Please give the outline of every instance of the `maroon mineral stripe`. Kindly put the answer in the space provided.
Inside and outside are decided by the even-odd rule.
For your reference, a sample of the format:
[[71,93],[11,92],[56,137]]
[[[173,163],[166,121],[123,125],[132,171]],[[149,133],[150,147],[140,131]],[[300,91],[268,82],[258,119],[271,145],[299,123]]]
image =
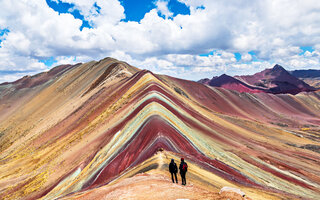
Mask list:
[[[156,91],[165,96],[172,101],[179,107],[181,108],[192,116],[197,119],[211,128],[215,130],[217,129],[221,129],[223,127],[218,128],[219,125],[216,124],[211,120],[198,113],[198,112],[189,107],[174,96],[169,93],[161,88],[157,83],[151,83],[150,82],[149,87],[141,92],[128,104],[125,106],[129,106],[129,104],[133,104],[135,103],[149,93],[152,92]],[[180,116],[184,118],[186,118],[185,117],[179,114],[179,118]],[[198,126],[199,128],[199,125],[195,125]]]
[[[152,83],[147,89],[139,93],[134,99],[135,100],[130,101],[124,108],[136,102],[149,92],[156,91],[168,97],[175,103],[191,115],[195,117],[199,120],[203,122],[207,125],[214,130],[218,130],[233,137],[235,137],[239,139],[248,140],[248,139],[238,134],[233,131],[225,129],[226,128],[219,126],[221,125],[216,124],[194,111],[189,108],[186,108],[186,106],[180,102],[173,96],[165,91],[158,85],[154,83]],[[149,103],[153,102],[157,102],[159,103],[175,114],[177,117],[181,119],[185,122],[207,134],[231,146],[237,146],[237,144],[218,135],[213,132],[209,131],[191,120],[190,120],[163,102],[155,98],[152,99],[145,102],[137,108],[135,109],[131,115],[129,115],[129,118],[121,122],[121,124],[131,119],[145,106]],[[113,130],[113,132],[115,131],[117,130]]]
[[310,110],[298,100],[297,102],[297,99],[294,99],[294,96],[284,95],[278,95],[278,96],[280,99],[288,104],[296,110],[296,114],[297,113],[300,115],[307,116],[311,116],[316,117],[315,113],[314,113]]
[[[216,90],[220,91],[222,94],[227,96],[226,99],[231,100],[231,104],[236,105],[250,116],[255,116],[255,120],[257,117],[266,120],[270,119],[277,120],[282,118],[276,118],[277,114],[273,112],[277,112],[290,113],[299,116],[303,116],[306,114],[297,109],[291,107],[286,104],[284,99],[280,99],[281,95],[266,94],[264,93],[254,94],[253,96],[257,97],[262,103],[255,104],[255,103],[246,99],[247,94],[242,94],[218,88],[214,90],[207,87],[201,84],[195,82],[177,79],[176,78],[168,77],[172,80],[176,82],[194,98],[203,105],[204,105],[213,110],[220,112],[238,116],[248,118],[248,116],[242,116],[242,114],[230,107],[230,106],[226,101],[225,103],[224,97],[214,91]],[[240,102],[248,102],[250,106],[243,106]],[[284,106],[275,106],[276,104],[280,104]],[[273,101],[273,103],[269,103],[269,99]],[[243,95],[240,98],[239,95]],[[315,92],[312,93],[315,94]]]
[[[188,81],[175,78],[167,76],[170,78],[168,79],[170,79],[177,83],[181,87],[199,103],[210,109],[210,110],[222,113],[226,113],[230,115],[239,116],[244,118],[248,118],[246,116],[241,113],[240,113],[230,105],[230,103],[226,101],[224,97],[223,97],[214,90],[202,84],[191,81]],[[223,93],[223,89],[215,89],[218,91]]]
[[307,188],[312,190],[316,189],[314,187],[310,185],[296,179],[285,175],[279,172],[264,165],[255,161],[249,157],[248,156],[240,155],[241,158],[245,161],[252,164],[265,171],[269,172],[282,179],[287,180],[287,181],[301,186],[305,188]]
[[[92,102],[101,96],[102,89],[90,98],[74,112],[61,122],[54,127],[63,127],[65,126],[61,124],[73,124],[69,122],[73,116],[81,110],[85,110],[83,109],[89,110],[93,108],[86,106],[92,104]],[[124,126],[127,121],[123,121],[123,122],[117,125],[117,126],[103,134],[103,140],[99,140],[103,142],[96,151],[91,154],[90,158],[93,158],[100,149],[103,146],[107,144],[120,127]],[[125,84],[116,92],[117,96],[119,96],[123,94],[141,78],[147,71],[142,72],[144,73],[137,73],[129,79],[129,81]],[[99,108],[95,110],[97,112],[91,112],[93,116],[87,116],[93,119],[102,112],[104,108],[108,107],[111,104],[107,101],[103,101],[103,102],[99,107]],[[58,184],[61,180],[62,179],[58,179],[51,187],[40,194],[40,197],[45,195]],[[72,132],[73,128],[70,128],[61,135],[60,134],[60,140],[62,136],[64,136],[70,132]],[[52,128],[48,131],[52,131],[56,132],[55,129],[56,128]],[[47,132],[47,136],[52,136],[51,132]],[[86,165],[91,161],[87,159],[87,160],[84,164]],[[86,119],[87,123],[83,124],[85,126],[92,120],[87,121]],[[56,142],[59,138],[59,137],[56,137],[55,140]],[[79,127],[74,126],[75,127],[79,129],[83,126]],[[70,174],[66,174],[64,177],[68,176]],[[130,117],[132,118],[135,116],[133,115]],[[41,135],[45,137],[46,134]],[[78,119],[77,119],[73,121],[80,120]],[[77,125],[79,126],[79,124],[75,124]],[[100,138],[97,139],[101,139],[101,136]]]
[[193,127],[194,127],[211,136],[217,139],[218,137],[220,141],[222,141],[231,146],[236,147],[238,146],[238,144],[231,141],[235,139],[240,140],[249,142],[251,140],[241,135],[220,125],[215,123],[192,109],[192,108],[188,107],[175,97],[171,95],[171,94],[164,90],[156,83],[152,83],[147,89],[142,92],[137,96],[135,97],[136,98],[129,103],[132,104],[136,102],[142,98],[150,92],[156,91],[162,94],[167,97],[172,101],[178,106],[195,118],[203,123],[209,127],[213,130],[215,130],[218,132],[223,132],[225,136],[229,136],[232,140],[228,140],[218,135],[213,132],[203,128],[203,127],[182,115],[168,105],[163,102],[156,99],[151,99],[154,101],[159,103],[175,114],[176,116],[189,124]]
[[0,199],[7,199],[9,198],[5,198],[3,197],[9,196],[13,194],[20,189],[27,185],[31,182],[32,182],[32,179],[31,178],[27,180],[24,182],[20,183],[16,185],[15,185],[9,189],[4,193],[5,192],[0,193]]
[[262,156],[259,156],[257,157],[261,160],[265,160],[269,161],[271,165],[278,167],[283,168],[290,171],[296,172],[301,174],[301,171],[305,171],[302,169],[296,168],[286,164],[275,159],[271,157]]
[[[298,159],[302,157],[312,159],[315,164],[319,164],[320,162],[315,162],[319,160],[320,160],[320,157],[315,154],[307,152],[297,151],[291,150],[287,148],[279,146],[275,146],[269,143],[252,140],[250,141],[251,145],[252,145],[260,147],[263,147],[269,151],[278,153],[285,156],[292,157],[297,157]],[[265,154],[267,155],[266,152],[262,152],[261,150],[261,156]],[[303,168],[302,165],[301,168]],[[289,162],[291,161],[286,161]],[[319,169],[318,171],[320,172]],[[299,173],[298,170],[297,172]],[[276,158],[275,156],[274,158]]]
[[[110,97],[110,93],[105,91],[104,89],[99,90],[98,92],[91,97],[85,102],[75,111],[68,116],[56,125],[40,136],[48,141],[51,138],[55,138],[49,142],[53,143],[72,132],[83,129],[104,110],[108,107],[115,102],[145,74],[149,72],[145,71],[137,72],[137,73],[128,79],[126,79],[119,83],[114,86],[116,91]],[[41,140],[38,138],[33,142],[37,144],[37,140]],[[82,117],[87,114],[88,113],[90,114],[85,117],[86,118]]]
[[38,199],[45,196],[46,195],[52,190],[62,181],[66,178],[74,173],[78,168],[77,168],[73,170],[61,177],[53,184],[52,185],[47,187],[48,188],[44,190],[40,193],[33,197],[31,198],[34,199]]
[[[177,148],[179,153],[184,152],[184,154],[191,156],[211,165],[212,166],[211,171],[232,181],[248,185],[259,186],[253,182],[236,170],[216,160],[211,160],[201,153],[184,137],[175,129],[158,116],[153,116],[145,122],[137,132],[132,140],[125,144],[121,150],[121,153],[116,156],[111,162],[107,164],[92,183],[88,183],[87,187],[90,186],[90,188],[110,182],[113,179],[119,174],[129,168],[134,167],[132,163],[138,164],[152,156],[156,149],[144,150],[148,147],[160,147],[166,150],[176,152]],[[174,144],[177,145],[175,150],[171,145],[166,145],[170,142],[159,142],[164,146],[152,144],[159,133],[161,137],[166,138]],[[139,157],[139,161],[135,160]]]
[[[182,115],[170,106],[162,101],[156,98],[152,98],[144,102],[135,109],[128,117],[128,119],[125,119],[122,123],[125,121],[128,121],[134,117],[141,110],[148,104],[152,102],[156,102],[160,104],[169,110],[180,119],[195,128],[212,137],[231,146],[237,146],[237,144],[220,136],[215,133],[211,131],[209,131],[193,121],[186,117]],[[148,89],[139,94],[136,98],[140,97],[142,95],[152,91],[156,91],[168,97],[173,101],[179,106],[187,112],[201,120],[202,119],[207,122],[208,126],[209,125],[208,120],[207,120],[203,117],[197,113],[185,107],[185,105],[181,104],[176,98],[172,96],[168,93],[161,89],[158,85],[152,84]],[[212,124],[211,123],[210,128],[215,129],[220,129],[223,127],[218,127],[218,125],[216,124]],[[132,102],[128,103],[132,105]]]

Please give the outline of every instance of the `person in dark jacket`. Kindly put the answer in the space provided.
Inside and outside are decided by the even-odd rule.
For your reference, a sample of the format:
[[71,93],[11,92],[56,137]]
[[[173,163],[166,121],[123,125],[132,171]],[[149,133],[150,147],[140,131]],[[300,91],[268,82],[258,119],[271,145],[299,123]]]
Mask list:
[[186,185],[186,174],[188,166],[186,162],[184,162],[184,158],[181,158],[181,162],[179,168],[182,181],[182,185]]
[[173,184],[174,182],[174,175],[175,177],[176,183],[178,183],[177,176],[178,169],[176,163],[175,164],[174,159],[171,159],[171,163],[169,165],[169,170],[171,174]]

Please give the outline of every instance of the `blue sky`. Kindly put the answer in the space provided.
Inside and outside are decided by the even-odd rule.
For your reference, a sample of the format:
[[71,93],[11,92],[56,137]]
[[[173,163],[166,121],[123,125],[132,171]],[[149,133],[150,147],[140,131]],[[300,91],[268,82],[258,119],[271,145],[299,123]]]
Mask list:
[[315,0],[307,0],[303,2],[282,0],[263,0],[255,2],[247,0],[214,1],[206,0],[58,0],[30,0],[23,2],[0,2],[1,11],[0,16],[0,82],[7,81],[13,81],[24,75],[35,74],[49,69],[60,64],[84,62],[101,59],[108,56],[122,60],[140,68],[148,69],[155,72],[192,80],[219,75],[225,73],[232,75],[251,74],[272,66],[278,63],[289,70],[314,68],[320,70],[320,22],[313,16],[320,16],[320,4]]
[[[154,0],[150,0],[121,0],[120,2],[124,9],[125,18],[121,20],[125,22],[134,21],[138,22],[145,17],[144,15],[157,7]],[[75,4],[71,3],[62,2],[61,0],[46,0],[47,5],[55,11],[59,13],[69,13],[77,19],[82,20],[82,25],[80,28],[81,31],[85,27],[92,28],[88,21],[85,20],[84,17],[78,9],[72,9],[75,8]],[[169,0],[168,3],[168,9],[173,13],[172,18],[179,14],[186,15],[190,15],[190,10],[185,4],[180,2],[176,0]],[[96,3],[92,4],[99,10],[100,7]],[[159,12],[158,12],[159,16],[166,18]]]
[[[134,21],[139,22],[144,16],[147,13],[151,10],[156,8],[156,4],[154,2],[156,1],[144,0],[138,0],[140,1],[132,0],[121,0],[121,5],[124,7],[125,11],[125,19],[122,21]],[[169,1],[168,2],[168,9],[173,13],[173,17],[174,17],[179,14],[181,14],[185,15],[190,14],[190,9],[184,4],[176,0],[171,0]],[[161,16],[162,16],[160,12],[159,14]]]

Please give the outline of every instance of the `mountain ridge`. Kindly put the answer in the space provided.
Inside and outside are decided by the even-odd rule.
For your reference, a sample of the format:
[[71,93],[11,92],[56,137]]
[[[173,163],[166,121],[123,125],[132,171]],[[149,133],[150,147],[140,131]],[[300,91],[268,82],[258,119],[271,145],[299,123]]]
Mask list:
[[298,78],[319,78],[320,76],[320,70],[310,69],[306,69],[308,70],[294,70],[289,72],[289,73]]
[[[0,119],[0,161],[2,168],[0,175],[0,198],[14,199],[21,198],[27,199],[82,198],[87,195],[103,194],[97,198],[101,199],[106,195],[111,195],[109,189],[116,185],[126,191],[128,180],[146,175],[155,183],[165,187],[163,183],[171,184],[170,180],[158,177],[169,177],[168,164],[172,157],[177,161],[183,156],[189,165],[186,188],[197,197],[197,188],[202,188],[199,198],[209,198],[209,194],[218,197],[220,189],[226,186],[242,189],[248,197],[264,199],[303,198],[315,199],[320,191],[318,187],[319,171],[317,167],[320,156],[310,149],[304,148],[306,144],[318,145],[319,141],[316,135],[320,125],[320,107],[314,107],[320,103],[320,92],[301,93],[295,96],[264,93],[241,93],[221,88],[211,88],[199,83],[153,73],[147,70],[139,70],[131,75],[127,73],[118,76],[123,68],[116,59],[107,59],[99,62],[85,63],[64,73],[44,86],[31,88],[34,94],[19,105],[12,104],[17,98],[6,99],[15,109],[8,114],[8,110],[0,110],[1,115],[7,114],[5,118]],[[150,199],[155,197],[145,192],[145,199]]]
[[311,86],[315,88],[320,89],[320,70],[317,70],[310,69],[306,70],[298,70],[290,71],[291,74],[296,77],[302,80],[307,83]]
[[223,74],[219,78],[214,78],[209,81],[203,83],[215,87],[221,87],[234,90],[241,92],[247,92],[252,93],[263,92],[277,94],[283,94],[287,93],[295,95],[301,92],[306,92],[315,91],[316,89],[303,81],[297,78],[292,75],[281,66],[277,64],[272,68],[264,70],[253,75],[234,76],[233,78],[237,80],[232,80],[232,84],[227,82],[230,81],[230,76],[228,80],[224,80]]
[[243,82],[236,78],[224,74],[220,76],[209,81],[208,83],[210,86],[221,87],[227,89],[236,90],[240,92],[259,93],[264,91],[265,90],[260,90],[259,88],[251,86]]

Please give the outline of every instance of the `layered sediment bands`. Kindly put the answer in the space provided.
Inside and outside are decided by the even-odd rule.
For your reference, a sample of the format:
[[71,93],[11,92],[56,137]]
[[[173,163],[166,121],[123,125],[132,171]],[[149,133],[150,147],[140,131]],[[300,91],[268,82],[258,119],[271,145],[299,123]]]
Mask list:
[[61,198],[84,199],[88,197],[103,198],[102,191],[107,192],[110,196],[111,188],[126,188],[127,181],[138,179],[146,172],[147,179],[163,185],[165,179],[159,178],[169,176],[167,169],[171,158],[178,159],[183,156],[189,164],[187,180],[193,193],[202,192],[199,198],[214,197],[224,185],[239,188],[254,199],[318,199],[320,192],[320,154],[311,148],[302,148],[319,146],[320,92],[302,93],[295,95],[249,94],[214,88],[210,88],[198,83],[154,74],[146,70],[140,70],[120,61],[108,58],[97,62],[86,63],[70,69],[34,93],[24,104],[19,104],[19,109],[12,109],[6,118],[1,118],[0,125],[1,148],[0,161],[0,199],[50,199]]
[[217,87],[221,87],[226,89],[240,92],[253,93],[261,93],[284,94],[297,94],[301,92],[307,92],[316,91],[316,88],[309,85],[305,82],[299,79],[291,74],[279,65],[275,65],[272,69],[266,69],[253,75],[241,76],[236,76],[232,77],[225,74],[218,77],[214,77],[210,80],[211,79],[204,79],[197,81],[200,83],[206,84],[210,86]]
[[318,120],[320,111],[319,100],[319,92],[301,93],[296,95],[284,94],[275,95],[263,93],[254,94],[246,93],[241,93],[221,88],[209,88],[202,84],[169,77],[164,77],[163,79],[179,85],[191,96],[193,100],[213,111],[229,115],[260,121],[282,123],[289,126],[294,126],[298,127],[307,124],[313,124],[314,120],[318,121],[314,125],[320,125]]

